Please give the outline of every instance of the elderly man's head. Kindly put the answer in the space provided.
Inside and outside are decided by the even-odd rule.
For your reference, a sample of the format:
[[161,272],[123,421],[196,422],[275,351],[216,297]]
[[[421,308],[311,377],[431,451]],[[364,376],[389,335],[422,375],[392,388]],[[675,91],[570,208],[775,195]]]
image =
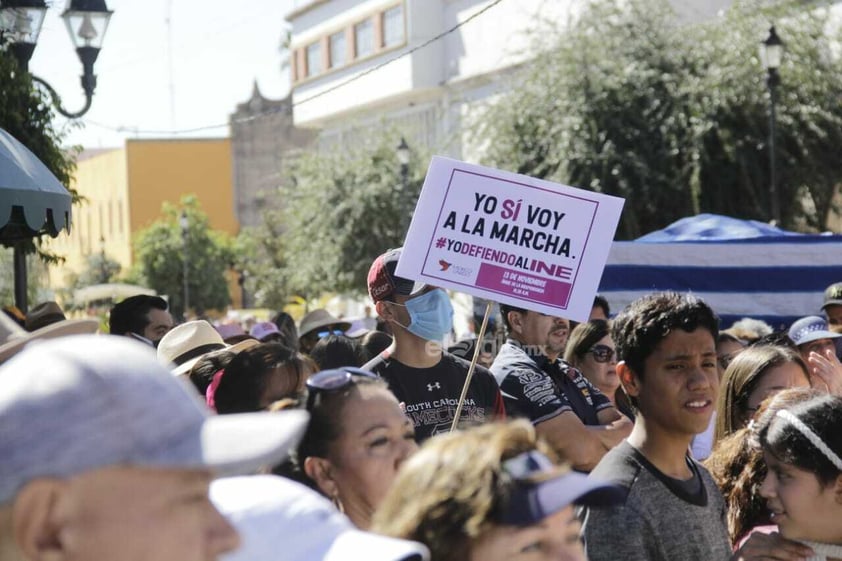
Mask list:
[[198,403],[195,393],[158,363],[152,350],[122,337],[75,336],[40,344],[23,352],[0,368],[0,424],[3,428],[0,451],[0,557],[5,561],[42,560],[110,561],[116,559],[143,561],[208,560],[237,547],[239,536],[208,500],[208,486],[217,474],[245,472],[279,461],[296,441],[308,418],[304,412],[214,417]]

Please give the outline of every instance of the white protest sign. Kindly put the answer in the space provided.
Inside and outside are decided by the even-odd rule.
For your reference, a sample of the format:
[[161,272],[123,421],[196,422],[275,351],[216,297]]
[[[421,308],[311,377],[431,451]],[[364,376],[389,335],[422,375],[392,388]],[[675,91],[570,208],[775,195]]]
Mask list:
[[464,292],[487,299],[582,322],[588,318],[624,203],[624,199],[436,156],[431,162],[412,220],[396,272],[398,276]]

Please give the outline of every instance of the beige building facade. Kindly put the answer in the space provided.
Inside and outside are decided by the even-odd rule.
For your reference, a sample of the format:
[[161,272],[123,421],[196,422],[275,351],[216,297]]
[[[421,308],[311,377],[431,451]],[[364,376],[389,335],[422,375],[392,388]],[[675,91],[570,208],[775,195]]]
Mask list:
[[71,277],[85,270],[89,256],[100,252],[118,262],[124,272],[132,266],[132,236],[162,217],[161,208],[163,203],[179,204],[182,196],[196,195],[213,228],[235,236],[240,228],[234,212],[234,196],[232,183],[231,145],[229,139],[167,139],[163,140],[127,140],[122,148],[84,151],[78,158],[72,185],[84,199],[82,203],[74,206],[71,233],[49,241],[50,249],[65,258],[64,264],[49,267],[49,287],[55,289],[66,288]]

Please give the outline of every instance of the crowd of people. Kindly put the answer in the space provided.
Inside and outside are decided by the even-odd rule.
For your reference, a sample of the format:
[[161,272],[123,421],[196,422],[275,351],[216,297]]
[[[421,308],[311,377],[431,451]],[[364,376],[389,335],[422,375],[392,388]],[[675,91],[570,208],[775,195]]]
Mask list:
[[249,326],[194,320],[175,325],[164,299],[146,295],[127,298],[110,310],[109,333],[97,335],[98,321],[67,319],[54,301],[35,306],[28,314],[0,313],[0,561],[226,559],[237,561],[344,559],[425,560],[780,560],[842,558],[842,282],[827,288],[823,310],[812,310],[781,333],[750,317],[721,331],[716,311],[694,295],[656,292],[635,301],[612,318],[608,301],[597,296],[589,320],[580,324],[509,304],[500,304],[501,326],[488,337],[444,345],[453,329],[453,308],[445,290],[396,275],[401,249],[393,249],[373,260],[366,284],[378,320],[362,330],[322,309],[309,312],[298,324],[286,313]]

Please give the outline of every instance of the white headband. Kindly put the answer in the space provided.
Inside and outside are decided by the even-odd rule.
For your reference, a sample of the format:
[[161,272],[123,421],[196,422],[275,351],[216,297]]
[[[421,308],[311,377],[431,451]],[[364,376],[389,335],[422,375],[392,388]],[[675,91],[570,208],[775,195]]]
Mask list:
[[814,445],[838,470],[842,471],[842,460],[813,430],[797,417],[788,411],[784,410],[779,410],[775,415],[787,421]]

